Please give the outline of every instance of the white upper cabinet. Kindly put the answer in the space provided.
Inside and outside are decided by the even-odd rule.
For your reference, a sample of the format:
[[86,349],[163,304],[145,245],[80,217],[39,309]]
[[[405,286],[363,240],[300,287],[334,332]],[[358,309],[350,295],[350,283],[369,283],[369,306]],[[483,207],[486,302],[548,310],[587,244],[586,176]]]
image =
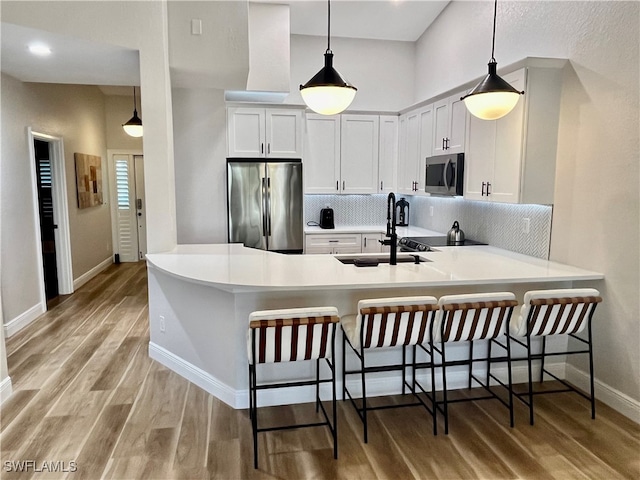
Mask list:
[[398,116],[380,116],[379,123],[380,134],[379,135],[379,140],[378,193],[387,193],[395,191],[397,183],[398,147]]
[[425,184],[425,159],[432,154],[433,123],[434,109],[431,104],[410,112],[402,117],[400,148],[402,152],[398,164],[398,192],[411,195],[424,194]]
[[379,137],[379,115],[363,115],[343,114],[341,118],[341,181],[342,193],[361,194],[378,193],[378,159]]
[[305,182],[304,193],[315,194],[333,194],[340,193],[340,115],[328,116],[309,113],[306,116],[303,167]]
[[464,103],[460,98],[467,93],[463,91],[434,103],[433,110],[433,120],[434,124],[433,131],[433,155],[460,153],[465,151],[465,142],[467,111]]
[[227,111],[227,139],[228,157],[237,158],[302,158],[303,151],[302,144],[302,111],[293,109],[273,109],[238,107],[229,107]]
[[500,119],[492,121],[481,120],[471,115],[469,119],[465,160],[465,198],[479,200],[507,203],[529,203],[552,204],[555,184],[555,169],[562,75],[560,68],[527,67],[503,76],[515,89],[526,91],[512,112]]

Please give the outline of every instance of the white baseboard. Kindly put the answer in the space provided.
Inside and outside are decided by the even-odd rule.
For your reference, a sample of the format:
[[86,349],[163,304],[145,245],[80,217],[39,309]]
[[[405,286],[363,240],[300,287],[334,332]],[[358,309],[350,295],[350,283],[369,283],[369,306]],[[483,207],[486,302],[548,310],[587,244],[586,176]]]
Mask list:
[[[595,385],[595,394],[596,398],[640,425],[640,402],[634,399],[614,388],[596,379],[594,383]],[[578,369],[571,365],[566,365],[567,374],[566,379],[571,383],[586,392],[590,390],[589,377],[589,373]]]
[[12,393],[12,384],[11,379],[8,375],[5,379],[0,382],[0,405],[10,397]]
[[13,319],[5,323],[4,330],[5,337],[8,338],[20,331],[34,321],[40,316],[46,312],[46,305],[40,302]]
[[74,290],[78,289],[100,273],[113,263],[112,257],[110,256],[96,266],[73,281]]
[[241,406],[237,406],[238,400],[236,391],[232,388],[206,372],[154,343],[150,341],[149,346],[149,356],[163,365],[216,397],[233,408],[246,408]]
[[[241,409],[248,408],[249,404],[248,388],[236,390],[208,373],[154,343],[149,342],[149,356],[163,365],[216,397],[235,409]],[[278,405],[283,403],[282,399],[286,398],[286,404],[306,403],[315,401],[315,392],[313,386],[305,386],[260,391],[258,398],[258,406]],[[397,394],[401,393],[400,374],[396,371],[395,375],[391,374],[367,379],[367,396],[371,397]],[[467,388],[467,373],[463,371],[449,371],[447,375],[449,389]],[[528,380],[527,369],[526,365],[512,367],[512,375],[513,383],[523,383]],[[357,377],[353,376],[347,380],[349,390],[354,398],[361,397],[361,382]],[[564,376],[564,364],[550,364],[547,368],[562,379]],[[503,380],[508,376],[506,366],[492,367],[492,373]],[[430,374],[425,372],[416,376],[425,389],[430,389]],[[321,384],[321,398],[326,399],[331,398],[331,386],[327,384]],[[340,374],[336,380],[338,398],[342,399],[342,385]],[[479,369],[473,373],[483,379],[486,370]],[[540,371],[534,368],[534,379]],[[437,381],[436,389],[441,390],[442,386]]]

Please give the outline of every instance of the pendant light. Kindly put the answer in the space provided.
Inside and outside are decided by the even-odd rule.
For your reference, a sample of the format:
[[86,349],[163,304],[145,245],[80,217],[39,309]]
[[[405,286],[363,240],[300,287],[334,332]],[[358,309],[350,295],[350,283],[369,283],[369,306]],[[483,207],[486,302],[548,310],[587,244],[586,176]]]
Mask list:
[[498,119],[506,115],[514,108],[518,101],[520,96],[524,91],[520,92],[514,88],[507,82],[497,75],[497,63],[494,57],[497,5],[497,0],[494,1],[494,14],[491,58],[488,64],[488,74],[470,93],[461,98],[465,104],[470,113],[479,118],[485,120],[493,120]]
[[134,93],[134,106],[133,117],[122,126],[125,132],[129,135],[133,137],[143,137],[143,128],[141,119],[138,116],[136,106],[136,91],[135,86],[133,87]]
[[324,55],[325,59],[325,65],[321,70],[304,85],[300,85],[300,91],[305,104],[312,110],[317,113],[325,115],[332,115],[337,114],[345,110],[352,102],[355,96],[357,89],[343,78],[338,71],[333,68],[333,53],[330,48],[330,0],[328,0],[328,38],[327,49]]

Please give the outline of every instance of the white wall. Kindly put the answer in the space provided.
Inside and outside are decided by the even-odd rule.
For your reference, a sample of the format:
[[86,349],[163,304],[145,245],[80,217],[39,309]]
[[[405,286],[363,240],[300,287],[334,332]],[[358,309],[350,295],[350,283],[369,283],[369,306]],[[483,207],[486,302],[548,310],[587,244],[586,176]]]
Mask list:
[[178,239],[179,244],[194,243],[223,243],[227,242],[226,225],[226,114],[224,99],[224,91],[213,89],[174,89],[172,93],[174,122],[176,200]]
[[[343,76],[358,89],[356,96],[348,110],[398,111],[413,103],[415,44],[411,42],[381,41],[344,38],[331,38],[331,48],[334,54],[333,65]],[[306,84],[324,65],[324,55],[327,45],[326,37],[291,35],[291,93],[284,102],[304,105],[299,90],[300,84]]]
[[[607,278],[598,285],[605,299],[595,315],[595,367],[598,380],[640,402],[640,385],[639,232],[639,39],[640,5],[636,2],[498,2],[496,58],[500,67],[529,56],[569,58],[571,65],[565,75],[558,145],[555,200],[552,230],[551,259],[602,272]],[[493,4],[489,2],[461,2],[453,1],[417,43],[416,88],[415,101],[420,101],[485,74],[490,53]],[[586,365],[573,359],[569,362],[586,371]]]
[[[110,210],[108,204],[108,183],[106,163],[105,119],[104,96],[97,87],[89,86],[24,83],[2,74],[1,90],[2,106],[2,167],[3,171],[1,188],[2,204],[2,290],[4,318],[7,323],[39,303],[38,271],[41,267],[37,252],[38,238],[36,234],[36,209],[31,192],[32,185],[31,166],[27,129],[30,125],[33,131],[64,138],[64,158],[71,244],[73,279],[78,278],[112,255]],[[74,152],[100,156],[103,160],[103,187],[105,204],[80,210],[77,205]]]

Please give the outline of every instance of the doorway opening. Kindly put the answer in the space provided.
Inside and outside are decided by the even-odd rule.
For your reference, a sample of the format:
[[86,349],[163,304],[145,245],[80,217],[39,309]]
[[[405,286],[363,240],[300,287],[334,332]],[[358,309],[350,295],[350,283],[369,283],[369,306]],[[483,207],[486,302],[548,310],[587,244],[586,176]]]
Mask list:
[[144,259],[147,251],[145,198],[144,181],[144,165],[142,153],[110,153],[111,188],[112,222],[114,253],[115,262],[136,262]]
[[35,214],[36,232],[40,239],[38,246],[39,259],[41,263],[40,296],[42,311],[47,310],[47,303],[54,301],[58,296],[73,293],[73,284],[66,180],[64,158],[64,150],[62,138],[34,132],[29,127],[28,132],[32,170],[33,194]]
[[48,303],[57,297],[59,293],[56,252],[55,231],[58,227],[54,220],[52,178],[52,167],[50,155],[50,142],[35,138],[34,143],[34,148],[36,168],[39,211],[41,241],[45,294]]

